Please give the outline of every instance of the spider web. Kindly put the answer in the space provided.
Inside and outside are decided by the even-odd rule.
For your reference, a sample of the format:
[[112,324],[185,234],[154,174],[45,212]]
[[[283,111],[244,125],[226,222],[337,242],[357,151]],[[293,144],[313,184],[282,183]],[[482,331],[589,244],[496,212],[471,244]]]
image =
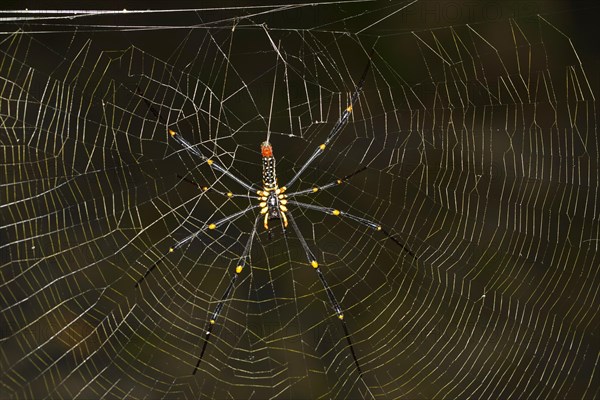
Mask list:
[[[599,179],[596,104],[598,69],[563,24],[564,10],[485,18],[476,12],[468,19],[427,21],[450,10],[450,3],[389,3],[385,2],[132,12],[4,13],[0,54],[2,143],[1,184],[1,394],[7,398],[540,398],[590,398],[598,396]],[[270,131],[280,185],[290,179],[327,135],[344,110],[373,49],[372,66],[348,126],[294,186],[300,190],[323,185],[367,167],[341,185],[301,197],[305,203],[336,208],[377,222],[415,254],[415,259],[389,238],[353,221],[309,210],[289,207],[341,305],[363,373],[359,375],[342,327],[294,232],[275,227],[270,235],[260,227],[250,253],[251,257],[219,319],[196,375],[191,374],[200,354],[206,325],[230,280],[258,215],[254,211],[196,238],[166,256],[136,289],[135,284],[174,244],[212,222],[257,203],[241,187],[171,141],[167,129],[173,129],[205,155],[257,187],[261,180],[260,144]]]

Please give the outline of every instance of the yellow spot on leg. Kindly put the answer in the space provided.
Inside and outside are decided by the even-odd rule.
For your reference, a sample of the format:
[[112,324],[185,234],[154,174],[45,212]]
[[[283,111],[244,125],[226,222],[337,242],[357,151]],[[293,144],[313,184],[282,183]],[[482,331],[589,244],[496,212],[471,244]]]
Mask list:
[[353,108],[352,105],[349,105],[346,110],[348,112],[352,112]]
[[238,265],[236,268],[236,273],[239,273],[237,274],[241,273],[241,272],[243,268],[243,266],[242,265]]
[[332,211],[332,215],[337,216],[341,215],[340,214],[340,211],[335,209]]
[[344,315],[343,314],[339,314],[338,317],[338,319],[343,320],[344,319]]
[[174,252],[174,250],[171,246],[171,248],[169,248],[169,252]]
[[211,319],[210,322],[211,325],[214,325],[215,324],[215,320],[213,319]]
[[213,223],[211,223],[208,227],[208,229],[212,230],[216,228],[216,225]]
[[228,192],[227,195],[229,198],[233,197],[233,193],[232,192]]
[[311,266],[316,269],[316,267],[317,269],[319,265],[317,261],[316,260],[312,260],[310,263]]
[[326,146],[325,144],[322,144],[318,147],[322,150],[325,150]]
[[284,228],[287,228],[288,226],[288,220],[286,215],[285,212],[282,212],[281,214],[284,224]]
[[168,131],[171,136],[174,137],[176,134],[176,132],[170,129]]
[[336,182],[338,183],[336,184],[341,184],[342,182],[341,178],[340,180],[339,178]]
[[209,166],[213,164],[213,160],[209,159],[208,158],[207,162]]
[[313,187],[312,190],[312,192],[316,192],[320,189],[317,187]]
[[377,231],[381,231],[382,229],[382,227],[381,226],[377,226],[376,229]]

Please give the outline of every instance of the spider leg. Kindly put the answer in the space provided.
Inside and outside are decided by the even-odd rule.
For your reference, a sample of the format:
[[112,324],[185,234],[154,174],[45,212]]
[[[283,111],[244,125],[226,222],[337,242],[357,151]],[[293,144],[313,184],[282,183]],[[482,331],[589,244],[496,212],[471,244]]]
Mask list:
[[169,129],[168,131],[170,136],[184,148],[188,152],[196,156],[207,163],[210,167],[218,171],[227,176],[236,182],[243,187],[248,191],[253,193],[257,191],[250,185],[223,167],[218,163],[211,159],[203,155],[197,148],[193,146],[179,134],[173,130]]
[[240,211],[225,217],[213,223],[207,224],[197,231],[187,236],[181,240],[176,242],[169,250],[147,269],[144,275],[136,282],[135,287],[138,287],[144,280],[156,267],[159,264],[171,253],[178,249],[201,234],[209,230],[215,229],[223,224],[234,220],[245,214],[249,211],[253,209],[258,208],[258,206],[250,206]]
[[338,318],[341,322],[349,348],[358,371],[358,372],[361,377],[363,373],[356,355],[354,348],[347,325],[344,319],[343,311],[332,290],[327,283],[314,254],[310,250],[291,213],[288,210],[287,215],[288,219],[300,242],[305,252],[308,262],[316,272],[327,294],[329,300]]
[[355,221],[374,230],[381,232],[400,247],[414,259],[417,260],[416,256],[407,245],[401,242],[393,236],[378,223],[349,213],[332,208],[318,206],[314,205],[290,200],[288,203],[302,208],[318,211],[331,215],[344,217]]
[[261,217],[260,214],[257,218],[249,238],[246,244],[243,252],[236,266],[235,273],[232,277],[230,282],[223,294],[219,302],[215,308],[206,326],[204,340],[200,355],[192,374],[195,375],[201,363],[212,333],[213,328],[224,306],[225,302],[229,300],[234,291],[236,282],[245,265],[249,255],[255,234],[256,234],[258,223]]
[[346,109],[342,113],[342,114],[328,135],[323,144],[317,147],[313,153],[305,163],[300,168],[294,176],[285,186],[285,188],[289,188],[312,163],[318,156],[322,154],[327,146],[331,141],[347,124],[353,109],[354,104],[358,98],[361,91],[372,63],[371,58],[374,52],[374,47],[369,54],[369,59],[360,79],[351,97],[350,102]]
[[295,192],[290,193],[286,193],[287,198],[290,198],[296,196],[309,194],[319,192],[317,191],[322,191],[341,184],[345,182],[356,175],[366,170],[368,166],[364,166],[352,173],[322,186],[315,186],[311,188]]
[[210,187],[201,185],[196,182],[178,174],[177,177],[182,181],[194,186],[195,187],[204,192],[213,191],[229,198],[238,197],[250,198],[255,199],[259,199],[259,196],[252,196],[245,194],[238,194],[231,192],[223,192]]
[[[197,148],[193,146],[176,132],[172,129],[168,129],[169,135],[184,148],[187,152],[196,156],[207,163],[212,168],[231,178],[250,192],[255,192],[251,185],[248,184],[238,177],[211,159],[203,155]],[[137,93],[143,100],[148,108],[163,125],[168,126],[167,121],[162,116],[154,107],[150,101],[146,98],[142,90],[138,85],[137,89]]]

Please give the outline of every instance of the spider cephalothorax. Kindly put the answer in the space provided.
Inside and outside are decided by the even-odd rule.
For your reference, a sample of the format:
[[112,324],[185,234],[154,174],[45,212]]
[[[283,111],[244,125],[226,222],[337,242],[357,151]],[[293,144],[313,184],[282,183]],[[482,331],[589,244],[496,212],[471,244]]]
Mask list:
[[263,190],[256,191],[260,200],[261,214],[265,215],[263,224],[266,230],[269,230],[268,221],[272,219],[283,219],[284,228],[287,228],[288,222],[286,214],[288,210],[286,206],[287,202],[285,193],[286,187],[278,188],[275,167],[275,161],[271,144],[268,142],[261,143],[261,151],[263,162]]

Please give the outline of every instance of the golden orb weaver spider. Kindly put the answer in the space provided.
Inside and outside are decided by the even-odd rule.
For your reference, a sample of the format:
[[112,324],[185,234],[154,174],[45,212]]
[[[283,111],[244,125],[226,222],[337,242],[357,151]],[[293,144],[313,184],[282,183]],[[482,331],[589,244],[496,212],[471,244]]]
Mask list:
[[[213,169],[230,178],[249,192],[254,194],[259,203],[205,225],[199,230],[178,241],[161,257],[155,262],[135,284],[137,288],[151,272],[171,253],[205,232],[217,229],[221,226],[238,218],[252,210],[261,209],[229,283],[207,322],[203,344],[199,357],[192,374],[196,374],[209,343],[211,335],[225,304],[233,294],[238,277],[245,267],[259,222],[262,218],[264,228],[270,232],[269,221],[273,219],[281,220],[284,229],[291,225],[302,247],[309,265],[314,269],[341,324],[356,368],[361,377],[363,372],[356,354],[344,316],[343,310],[326,280],[317,260],[296,223],[288,205],[349,219],[383,234],[398,245],[411,256],[416,259],[415,255],[408,247],[393,236],[378,223],[337,209],[299,202],[291,199],[297,196],[306,195],[329,189],[342,183],[366,169],[364,166],[351,174],[327,184],[289,193],[289,188],[299,179],[302,174],[326,149],[329,144],[343,129],[347,124],[371,66],[372,50],[361,77],[353,92],[348,105],[322,144],[317,147],[308,159],[285,186],[279,187],[276,175],[275,159],[271,143],[266,141],[261,144],[262,168],[262,188],[258,190],[213,160],[207,157],[174,130],[168,129],[169,136],[191,155],[200,159]],[[234,192],[223,193],[228,197],[235,197]],[[206,186],[200,189],[207,190]],[[151,105],[147,102],[148,106],[152,109]],[[153,110],[154,115],[159,115]]]

